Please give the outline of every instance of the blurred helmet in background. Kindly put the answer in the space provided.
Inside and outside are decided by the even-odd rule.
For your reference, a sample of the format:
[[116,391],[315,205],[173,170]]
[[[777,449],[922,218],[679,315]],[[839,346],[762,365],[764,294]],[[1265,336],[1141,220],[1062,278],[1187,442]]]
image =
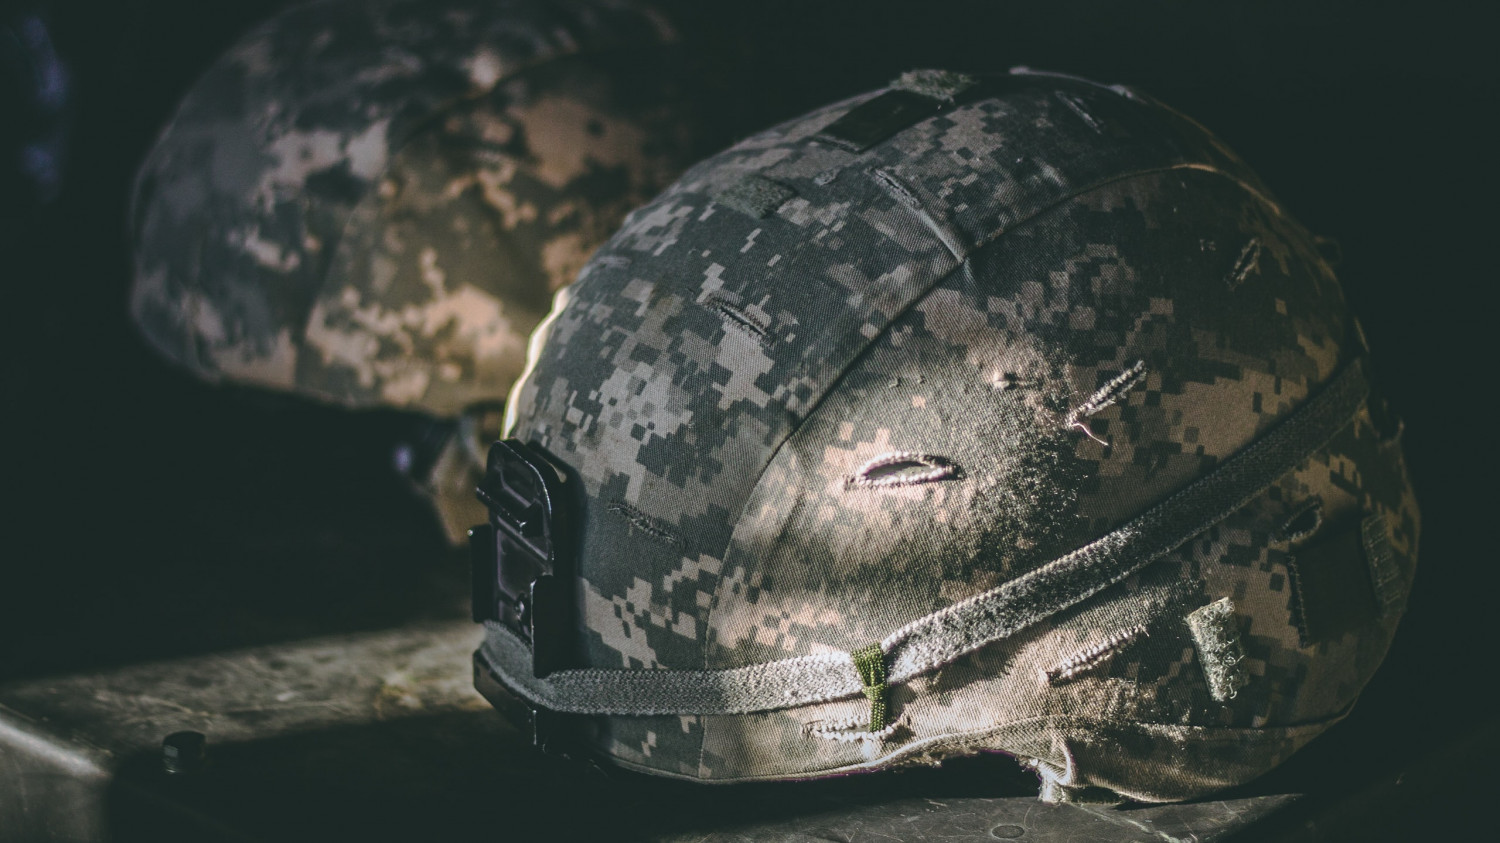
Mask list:
[[[628,211],[652,197],[689,163],[695,133],[683,102],[670,25],[655,12],[626,0],[330,0],[292,7],[249,33],[191,87],[137,176],[131,212],[135,267],[130,313],[152,347],[204,380],[272,388],[352,408],[394,407],[452,419],[472,405],[501,400],[522,368],[527,335],[548,309],[553,292],[567,284]],[[433,477],[431,489],[465,488],[452,504],[466,514],[444,516],[452,531],[476,518],[468,469],[458,477]]]

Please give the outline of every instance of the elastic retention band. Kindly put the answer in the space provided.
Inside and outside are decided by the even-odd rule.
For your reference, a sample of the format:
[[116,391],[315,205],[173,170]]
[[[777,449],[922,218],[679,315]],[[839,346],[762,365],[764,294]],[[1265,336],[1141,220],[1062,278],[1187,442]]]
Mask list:
[[886,726],[887,721],[886,688],[887,673],[884,661],[884,652],[878,643],[852,652],[850,655],[862,683],[862,691],[872,704],[868,728],[869,732],[878,732]]
[[[1369,393],[1362,362],[1356,359],[1281,423],[1210,472],[1128,524],[1094,542],[1000,586],[908,624],[879,643],[884,687],[908,681],[1076,604],[1136,572],[1234,512],[1317,452],[1353,418]],[[854,654],[821,654],[723,670],[595,669],[558,670],[542,680],[533,677],[531,651],[519,638],[499,624],[487,624],[488,634],[480,653],[511,688],[541,707],[564,713],[627,715],[689,714],[712,715],[766,711],[859,696],[869,687]]]

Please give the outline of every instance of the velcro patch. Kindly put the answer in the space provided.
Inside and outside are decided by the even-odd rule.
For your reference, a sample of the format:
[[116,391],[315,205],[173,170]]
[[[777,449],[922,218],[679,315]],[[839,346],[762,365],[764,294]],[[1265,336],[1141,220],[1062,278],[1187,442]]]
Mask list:
[[1043,671],[1043,679],[1049,684],[1056,684],[1073,678],[1097,667],[1108,661],[1123,648],[1138,637],[1146,634],[1145,626],[1138,624],[1128,628],[1117,630],[1102,640],[1072,654],[1053,667]]
[[904,129],[942,110],[944,102],[908,90],[891,89],[855,107],[816,134],[813,140],[854,152],[861,152],[881,142]]
[[[971,100],[981,96],[998,96],[1038,85],[1037,77],[1011,74],[979,77],[943,70],[913,70],[892,81],[889,90],[858,105],[813,136],[812,140],[856,153],[862,152],[923,120],[958,104],[960,99]],[[1055,85],[1057,80],[1050,77],[1041,84]]]
[[1381,618],[1388,618],[1401,613],[1405,589],[1393,549],[1390,544],[1386,519],[1378,513],[1364,518],[1361,524],[1361,534],[1378,613]]
[[920,69],[904,73],[890,84],[891,88],[908,91],[936,100],[953,101],[957,96],[971,88],[978,82],[975,78],[958,72],[930,69]]
[[1221,702],[1233,698],[1249,681],[1249,675],[1243,663],[1245,658],[1233,604],[1229,598],[1226,597],[1199,608],[1188,615],[1186,620],[1196,647],[1198,658],[1213,698]]
[[1304,547],[1296,549],[1288,565],[1296,605],[1294,610],[1302,645],[1307,646],[1333,639],[1362,628],[1375,619],[1378,606],[1371,565],[1366,561],[1364,532],[1360,523],[1327,526]]
[[795,190],[785,185],[757,175],[748,175],[713,197],[715,202],[760,220],[769,215],[796,195]]

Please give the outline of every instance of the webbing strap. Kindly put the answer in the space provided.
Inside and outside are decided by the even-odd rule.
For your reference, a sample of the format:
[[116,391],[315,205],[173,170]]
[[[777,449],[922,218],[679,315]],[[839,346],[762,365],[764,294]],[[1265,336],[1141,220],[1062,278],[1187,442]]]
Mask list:
[[[1226,460],[1220,466],[1129,523],[1098,540],[1000,586],[915,621],[879,642],[886,674],[879,683],[884,687],[902,683],[1015,633],[1126,578],[1233,513],[1326,445],[1357,414],[1369,391],[1362,362],[1356,359],[1272,430]],[[628,715],[691,714],[706,715],[750,713],[860,696],[868,686],[850,653],[830,653],[723,670],[609,669],[567,669],[538,680],[532,674],[530,649],[504,626],[491,623],[480,653],[511,688],[541,707],[564,713]]]

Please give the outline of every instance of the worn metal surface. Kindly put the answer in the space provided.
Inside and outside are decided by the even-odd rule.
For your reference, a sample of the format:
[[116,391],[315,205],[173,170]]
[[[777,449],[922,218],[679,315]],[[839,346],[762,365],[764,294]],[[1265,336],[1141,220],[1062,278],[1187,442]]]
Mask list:
[[[481,832],[509,839],[612,837],[660,841],[885,840],[1222,840],[1282,812],[1298,797],[1274,795],[1132,809],[1103,806],[1045,806],[1035,801],[1033,780],[1004,758],[973,759],[933,770],[797,784],[704,787],[600,770],[531,754],[514,733],[471,688],[468,658],[479,632],[466,623],[428,623],[369,634],[349,635],[0,686],[0,840],[197,839],[451,839]],[[208,736],[208,768],[199,775],[167,775],[161,762],[162,738],[187,729]]]
[[[134,666],[116,671],[13,684],[0,689],[0,840],[100,839],[143,810],[140,803],[166,797],[163,805],[202,810],[206,817],[218,816],[200,797],[209,798],[217,784],[262,772],[271,780],[290,780],[279,763],[260,768],[231,761],[247,746],[305,736],[308,748],[327,744],[326,735],[390,722],[488,711],[488,706],[471,689],[465,667],[477,635],[466,625],[427,624],[374,634],[333,637],[308,643]],[[161,742],[168,734],[186,729],[208,735],[211,772],[192,782],[167,779],[159,760]],[[466,734],[478,738],[501,727],[486,716]],[[417,754],[436,760],[444,748],[435,742]],[[402,758],[382,754],[394,767]]]

